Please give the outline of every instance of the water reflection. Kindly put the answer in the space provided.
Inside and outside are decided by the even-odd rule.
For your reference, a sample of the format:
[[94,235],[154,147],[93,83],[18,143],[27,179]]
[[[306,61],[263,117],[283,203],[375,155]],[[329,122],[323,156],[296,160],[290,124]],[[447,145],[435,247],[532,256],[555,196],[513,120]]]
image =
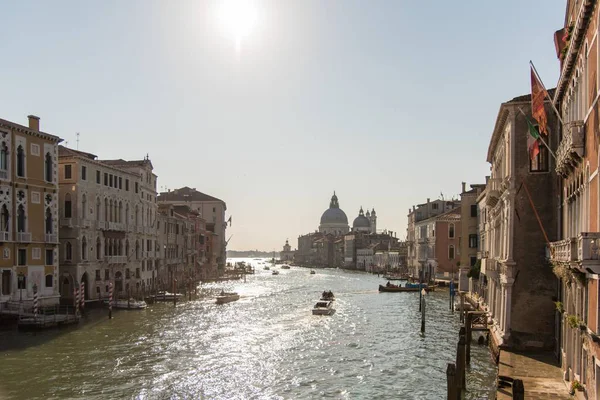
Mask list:
[[[293,268],[275,276],[259,267],[256,274],[243,281],[203,285],[200,300],[179,303],[175,309],[171,303],[160,303],[141,311],[120,311],[110,321],[103,310],[94,311],[79,329],[16,336],[13,332],[0,333],[2,352],[2,384],[9,398],[22,399],[78,398],[83,399],[129,398],[150,399],[257,399],[368,398],[445,399],[445,364],[454,361],[459,324],[456,316],[448,311],[447,292],[435,292],[428,296],[427,334],[421,337],[417,293],[377,293],[377,285],[382,281],[375,276],[338,270],[319,270],[312,276],[307,269]],[[475,345],[472,349],[472,369],[468,377],[468,388],[482,388],[471,392],[467,398],[486,398],[494,379],[495,370],[486,348]],[[331,289],[336,295],[337,313],[332,317],[311,316],[311,308],[321,291]],[[214,295],[222,289],[240,292],[240,301],[223,305],[214,305]],[[28,347],[12,347],[20,341]]]

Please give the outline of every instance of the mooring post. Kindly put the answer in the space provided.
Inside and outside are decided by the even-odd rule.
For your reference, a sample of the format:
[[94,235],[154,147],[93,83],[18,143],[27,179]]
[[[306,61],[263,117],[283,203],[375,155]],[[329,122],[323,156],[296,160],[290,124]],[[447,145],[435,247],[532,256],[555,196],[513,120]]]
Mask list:
[[456,367],[454,363],[447,363],[447,369],[446,373],[447,377],[447,400],[458,400],[458,393],[456,385]]
[[470,366],[470,350],[472,338],[472,326],[473,314],[470,312],[466,312],[465,324],[466,330],[466,364]]
[[464,323],[464,308],[465,310],[464,303],[464,292],[460,292],[459,294],[460,298],[460,322]]
[[426,295],[425,289],[421,289],[421,333],[425,333],[425,324],[426,308],[425,293]]
[[465,371],[466,367],[465,352],[465,343],[466,341],[465,328],[461,326],[459,333],[459,340],[457,346],[456,370],[457,390],[459,391],[466,390],[466,377]]
[[525,396],[524,395],[525,391],[524,390],[524,385],[522,380],[520,379],[516,379],[513,381],[512,390],[512,398],[518,400],[524,400]]
[[173,303],[175,307],[177,303],[177,279],[174,279],[173,282]]

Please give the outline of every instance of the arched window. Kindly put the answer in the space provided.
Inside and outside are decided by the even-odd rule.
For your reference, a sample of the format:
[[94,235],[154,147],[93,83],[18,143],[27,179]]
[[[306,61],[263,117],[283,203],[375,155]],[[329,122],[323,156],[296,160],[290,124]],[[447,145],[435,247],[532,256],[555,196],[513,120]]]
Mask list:
[[139,210],[138,205],[136,205],[135,210],[135,225],[140,225],[139,220]]
[[448,229],[448,237],[450,238],[454,238],[455,236],[455,225],[452,223],[450,223]]
[[53,275],[49,274],[45,276],[45,287],[48,288],[54,287],[53,286]]
[[121,256],[123,255],[123,242],[121,238],[118,243],[118,255]]
[[109,255],[109,243],[107,238],[104,238],[104,255],[107,256]]
[[87,241],[85,235],[82,239],[82,245],[81,252],[81,256],[83,260],[87,260]]
[[64,207],[64,217],[67,218],[71,218],[72,216],[72,208],[71,195],[68,193],[65,194]]
[[128,239],[126,239],[125,246],[125,256],[129,257],[129,243]]
[[71,243],[67,241],[65,245],[65,259],[68,260],[72,260],[72,247]]
[[26,230],[26,221],[25,210],[23,205],[19,205],[17,211],[17,232],[25,232]]
[[136,238],[136,250],[135,248],[136,254],[136,259],[139,259],[140,257],[140,247],[139,242]]
[[101,254],[102,256],[101,249],[101,241],[100,237],[97,237],[96,244],[96,259],[99,260],[101,259]]
[[101,203],[99,198],[97,196],[96,201],[96,220],[99,221],[100,221],[101,213]]
[[4,232],[8,232],[9,230],[9,212],[7,207],[4,203],[1,208],[0,211],[0,231]]
[[52,212],[49,206],[46,208],[45,217],[45,230],[46,234],[52,234],[53,232],[53,227]]
[[1,146],[0,147],[0,169],[6,171],[8,170],[8,148],[5,142],[2,142]]
[[84,219],[86,218],[87,211],[86,209],[87,205],[87,201],[86,196],[84,193],[82,196],[82,207],[81,218]]
[[449,245],[448,254],[448,258],[450,259],[454,259],[455,255],[455,252],[454,245]]
[[107,198],[106,197],[104,201],[105,205],[105,210],[104,219],[105,221],[109,221],[109,203]]
[[45,179],[48,183],[53,181],[52,177],[53,173],[53,166],[52,155],[48,152],[45,157]]
[[119,201],[117,217],[117,221],[118,223],[122,223],[122,219],[123,217],[122,212],[123,214],[123,206],[122,201]]
[[112,198],[109,202],[109,216],[108,221],[113,222],[114,220],[113,206],[113,202]]
[[125,224],[129,224],[129,204],[127,203],[125,207],[125,218],[124,222]]
[[22,177],[26,176],[25,175],[25,156],[23,147],[20,144],[17,149],[17,176]]

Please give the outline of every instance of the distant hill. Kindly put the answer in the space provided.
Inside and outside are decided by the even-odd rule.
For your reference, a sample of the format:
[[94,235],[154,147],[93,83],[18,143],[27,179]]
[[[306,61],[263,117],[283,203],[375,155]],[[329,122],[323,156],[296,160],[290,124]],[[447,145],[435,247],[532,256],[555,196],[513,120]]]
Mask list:
[[[245,251],[227,250],[227,258],[273,258],[273,251],[270,252],[254,250]],[[275,257],[278,258],[279,256],[279,252],[275,252]]]

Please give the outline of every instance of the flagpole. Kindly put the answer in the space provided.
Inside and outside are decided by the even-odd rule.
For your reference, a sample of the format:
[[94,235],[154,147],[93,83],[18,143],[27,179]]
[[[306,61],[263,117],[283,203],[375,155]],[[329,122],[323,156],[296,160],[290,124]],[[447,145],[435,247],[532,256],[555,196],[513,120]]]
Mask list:
[[532,61],[530,59],[530,65],[532,68],[538,80],[544,89],[545,92],[550,101],[550,103],[558,118],[563,126],[565,125],[564,121],[562,120],[560,112],[557,109],[554,104],[553,99],[550,98],[547,90]]
[[522,183],[522,184],[525,189],[528,199],[533,210],[540,227],[545,239],[548,246],[549,248],[550,246],[550,242],[542,223],[536,208],[534,204],[527,186],[523,178]]
[[[555,160],[556,160],[556,156],[552,150],[550,148],[547,143],[543,139],[541,134],[539,134],[538,137],[542,142],[548,150]],[[519,106],[519,110],[523,115],[527,120],[528,118],[528,117]]]

